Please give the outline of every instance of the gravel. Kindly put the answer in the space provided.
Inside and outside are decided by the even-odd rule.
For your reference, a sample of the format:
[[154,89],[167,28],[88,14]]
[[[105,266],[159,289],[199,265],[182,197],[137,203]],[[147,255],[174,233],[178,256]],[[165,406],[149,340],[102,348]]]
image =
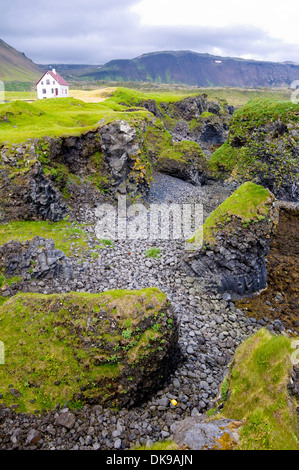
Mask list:
[[[86,405],[80,410],[57,409],[41,415],[18,414],[7,408],[0,409],[0,449],[48,449],[99,450],[127,449],[140,444],[150,444],[161,439],[172,438],[171,425],[179,420],[202,413],[212,407],[220,386],[236,348],[244,339],[259,329],[265,321],[258,322],[245,316],[233,303],[229,294],[221,295],[203,290],[200,279],[189,275],[181,262],[185,251],[184,240],[116,240],[113,247],[99,248],[99,241],[93,237],[93,227],[89,225],[89,252],[82,257],[76,252],[69,258],[74,275],[73,280],[53,279],[46,283],[33,281],[27,284],[23,291],[44,293],[78,291],[100,292],[110,289],[137,289],[156,286],[167,294],[179,320],[179,344],[182,359],[167,384],[146,402],[132,409],[106,409],[98,405]],[[156,175],[146,203],[168,203],[203,202],[205,216],[222,202],[235,188],[218,184],[197,187],[165,175]],[[78,222],[95,223],[94,210],[82,207],[77,213]],[[145,252],[153,246],[161,249],[160,257],[147,259]],[[277,322],[277,330],[282,326]],[[170,403],[174,399],[177,405]]]

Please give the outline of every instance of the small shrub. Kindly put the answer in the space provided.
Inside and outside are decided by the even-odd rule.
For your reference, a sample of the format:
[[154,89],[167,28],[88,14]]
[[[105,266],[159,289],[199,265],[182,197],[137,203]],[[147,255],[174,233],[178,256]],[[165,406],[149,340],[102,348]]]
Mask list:
[[148,249],[145,254],[147,258],[151,257],[154,258],[158,257],[161,253],[161,249],[153,247],[149,249]]
[[[100,239],[99,241],[101,245],[103,245],[107,247],[114,247],[114,246],[113,242],[109,239]],[[100,245],[99,247],[101,247]]]

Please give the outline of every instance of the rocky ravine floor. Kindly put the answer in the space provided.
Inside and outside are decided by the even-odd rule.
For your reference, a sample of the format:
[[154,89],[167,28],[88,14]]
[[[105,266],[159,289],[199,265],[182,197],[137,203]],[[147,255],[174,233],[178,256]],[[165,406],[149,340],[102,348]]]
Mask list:
[[[73,280],[64,281],[60,280],[31,282],[27,287],[27,291],[44,293],[76,291],[99,292],[110,289],[137,289],[153,286],[158,287],[167,294],[177,314],[180,326],[179,343],[181,354],[180,362],[163,389],[159,391],[146,402],[130,410],[112,410],[97,406],[86,405],[80,410],[59,409],[41,416],[20,414],[4,408],[0,410],[0,449],[65,449],[82,450],[127,449],[142,443],[150,444],[161,439],[172,438],[173,424],[179,420],[202,413],[213,406],[213,400],[219,395],[219,388],[236,347],[247,337],[263,326],[280,331],[284,329],[278,319],[273,323],[266,318],[258,320],[246,317],[243,312],[235,307],[228,294],[221,295],[203,291],[200,280],[191,276],[181,263],[185,249],[183,240],[158,240],[153,243],[149,240],[129,240],[115,241],[114,246],[100,249],[94,237],[95,210],[83,208],[77,210],[77,221],[90,224],[86,228],[90,234],[89,245],[90,249],[83,261],[75,252],[70,259],[74,274]],[[168,203],[199,202],[203,204],[205,217],[236,189],[216,183],[199,188],[171,177],[157,174],[148,197],[148,203]],[[159,258],[146,258],[145,251],[154,245],[162,250]],[[176,406],[171,404],[172,398],[178,402]]]

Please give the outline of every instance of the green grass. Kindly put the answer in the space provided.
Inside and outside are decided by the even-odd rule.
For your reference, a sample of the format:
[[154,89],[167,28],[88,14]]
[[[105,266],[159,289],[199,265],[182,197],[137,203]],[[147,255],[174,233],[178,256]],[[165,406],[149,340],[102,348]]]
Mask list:
[[[238,108],[244,105],[249,101],[255,99],[269,99],[277,101],[290,101],[291,91],[287,88],[254,88],[250,89],[233,87],[194,87],[185,85],[179,85],[140,83],[125,82],[122,87],[120,82],[103,82],[102,86],[108,85],[118,87],[117,94],[113,95],[115,100],[122,100],[131,106],[138,106],[140,102],[146,99],[154,99],[159,104],[162,102],[172,102],[179,101],[189,96],[205,93],[210,99],[221,99]],[[126,90],[130,89],[130,97]]]
[[53,239],[55,243],[55,247],[64,251],[66,255],[72,255],[74,249],[78,249],[80,251],[88,249],[87,240],[87,235],[82,228],[75,224],[72,224],[66,221],[55,222],[41,221],[18,221],[5,224],[0,224],[0,246],[12,240],[16,240],[23,242],[30,240],[36,236]]
[[[165,311],[167,300],[165,295],[157,289],[152,288],[136,291],[120,290],[94,294],[73,292],[66,294],[20,294],[9,299],[0,307],[1,326],[0,339],[5,345],[5,364],[0,366],[0,403],[7,406],[18,404],[17,411],[30,412],[54,409],[57,405],[64,406],[70,403],[73,408],[80,408],[84,401],[96,397],[100,402],[119,395],[121,388],[114,381],[123,371],[122,384],[124,394],[130,388],[136,386],[136,382],[129,380],[140,361],[144,361],[154,351],[161,334],[154,332],[152,328],[157,322],[156,314]],[[160,321],[164,323],[164,332],[168,336],[167,320],[166,315],[160,315]],[[22,396],[13,396],[9,390],[13,388],[18,389]],[[148,309],[149,301],[152,305]]]
[[206,160],[205,156],[203,153],[198,143],[191,141],[183,141],[178,142],[174,142],[172,147],[163,151],[159,156],[159,160],[173,160],[178,161],[184,163],[193,163],[196,158],[199,162],[198,157],[201,157],[203,164]]
[[0,142],[15,143],[23,142],[30,138],[40,138],[46,136],[55,137],[73,135],[79,135],[86,131],[99,127],[99,121],[103,124],[110,122],[117,119],[124,119],[129,122],[133,122],[137,118],[145,118],[149,114],[144,109],[133,113],[127,112],[125,108],[114,101],[99,103],[86,103],[82,101],[71,98],[60,98],[58,99],[51,99],[39,100],[32,103],[27,103],[23,101],[14,101],[10,103],[0,104]]
[[150,99],[155,100],[159,106],[162,102],[176,102],[180,101],[188,96],[194,96],[200,94],[194,90],[186,94],[179,91],[155,91],[145,92],[134,90],[128,88],[118,87],[112,95],[106,102],[124,103],[128,106],[139,106],[142,102]]
[[295,150],[298,138],[290,136],[288,132],[283,135],[274,135],[274,130],[269,131],[273,123],[280,122],[298,127],[299,119],[299,105],[286,101],[260,98],[250,101],[234,113],[230,121],[230,127],[227,142],[214,152],[209,162],[209,170],[215,178],[232,176],[236,179],[241,178],[252,179],[258,174],[275,178],[277,188],[287,176],[295,178],[297,161]]
[[99,242],[98,248],[110,247],[113,248],[114,246],[114,244],[112,240],[108,239],[100,239]]
[[292,405],[287,386],[290,379],[289,375],[292,367],[291,359],[292,347],[290,338],[283,335],[273,336],[266,329],[262,329],[240,345],[236,351],[230,372],[227,379],[229,383],[228,397],[224,404],[222,412],[216,416],[216,420],[224,417],[236,420],[243,420],[245,425],[241,428],[239,448],[243,450],[298,450],[298,425],[294,401]]
[[5,91],[5,101],[30,100],[32,100],[33,101],[37,99],[37,92],[35,91],[7,91],[7,88]]
[[[204,242],[213,244],[215,241],[215,234],[219,229],[223,229],[227,223],[231,222],[232,218],[239,218],[245,225],[254,221],[264,220],[269,211],[268,203],[271,202],[270,192],[265,188],[250,182],[246,182],[239,187],[236,191],[219,206],[214,210],[206,220],[203,226],[203,236]],[[195,236],[189,241],[194,243]]]
[[161,249],[153,247],[149,249],[145,252],[146,257],[151,258],[155,258],[159,257],[161,253]]
[[198,89],[200,93],[206,93],[209,97],[213,98],[217,98],[226,100],[229,104],[234,106],[238,108],[245,105],[248,101],[261,98],[264,99],[269,99],[277,101],[290,101],[290,90],[286,88],[265,88],[251,89],[231,87],[227,87],[223,88],[219,87],[213,88],[200,88]]
[[[231,87],[213,87],[209,88],[174,85],[152,85],[148,83],[133,83],[126,82],[123,86],[118,83],[103,82],[101,88],[97,88],[98,82],[88,85],[85,84],[80,92],[84,95],[84,90],[93,92],[100,91],[107,86],[112,87],[112,85],[118,89],[118,93],[114,95],[114,101],[119,102],[123,100],[128,105],[137,105],[142,101],[146,99],[155,99],[159,103],[173,101],[178,101],[187,97],[201,93],[205,93],[210,99],[221,99],[238,108],[244,105],[250,100],[262,98],[278,101],[289,101],[291,93],[289,89],[285,88],[266,88],[250,89]],[[19,100],[36,98],[36,90],[31,90],[17,91],[16,84],[11,91],[7,92],[6,97],[7,100]],[[6,83],[6,90],[11,88],[9,83]],[[30,83],[26,81],[26,86],[30,88]],[[126,90],[129,90],[130,99]]]
[[[99,126],[99,120],[103,124],[116,119],[124,119],[129,122],[148,116],[148,112],[141,108],[137,109],[144,100],[154,99],[159,107],[162,102],[174,103],[192,95],[197,95],[204,90],[193,91],[179,90],[165,92],[161,91],[143,92],[120,87],[106,100],[100,103],[88,103],[72,98],[38,100],[30,104],[21,99],[30,99],[34,96],[34,92],[7,92],[7,98],[13,100],[9,103],[0,104],[0,142],[17,143],[25,141],[29,138],[40,138],[46,136],[55,137],[71,135],[79,135],[85,131]],[[126,109],[133,106],[138,107],[133,113]],[[279,113],[284,106],[282,102],[279,107]],[[257,103],[257,109],[261,106]]]
[[165,441],[160,441],[155,443],[150,446],[143,445],[134,447],[133,450],[144,451],[169,451],[182,450],[182,449],[179,445],[174,442],[170,440],[163,440]]
[[271,99],[259,98],[250,101],[234,114],[233,119],[231,124],[233,128],[241,124],[244,129],[249,128],[254,124],[255,126],[266,123],[270,120],[280,119],[284,122],[288,122],[291,120],[295,122],[299,122],[298,109],[299,111],[299,105],[295,104],[290,101],[280,101]]
[[8,278],[3,275],[0,275],[0,290],[3,286],[7,285],[10,286],[15,283],[19,283],[21,281],[21,277],[19,276],[13,276]]

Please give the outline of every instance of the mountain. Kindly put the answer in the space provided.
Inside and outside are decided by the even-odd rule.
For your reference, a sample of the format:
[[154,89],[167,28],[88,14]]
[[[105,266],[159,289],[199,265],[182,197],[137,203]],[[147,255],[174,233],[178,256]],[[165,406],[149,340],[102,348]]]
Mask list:
[[121,81],[145,81],[163,83],[178,83],[196,86],[226,86],[249,87],[288,86],[299,77],[299,64],[291,63],[280,63],[216,56],[188,51],[164,51],[145,54],[131,60],[113,60],[100,67],[95,71],[81,77],[92,80]]
[[43,72],[44,72],[53,68],[55,69],[68,81],[79,79],[82,79],[79,77],[93,73],[97,70],[98,66],[94,65],[80,64],[56,64],[53,63],[49,64],[37,64]]
[[37,81],[40,77],[42,73],[41,69],[32,61],[25,56],[25,54],[18,51],[0,39],[0,80],[5,82],[16,81],[26,82]]

